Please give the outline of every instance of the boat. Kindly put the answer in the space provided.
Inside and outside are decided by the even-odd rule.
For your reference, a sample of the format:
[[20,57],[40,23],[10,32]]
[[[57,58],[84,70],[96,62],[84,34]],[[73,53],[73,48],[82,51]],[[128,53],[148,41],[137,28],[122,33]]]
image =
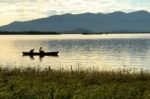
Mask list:
[[23,56],[58,56],[59,51],[58,53],[58,51],[54,52],[46,52],[42,53],[36,52],[31,53],[29,52],[22,52],[23,54]]

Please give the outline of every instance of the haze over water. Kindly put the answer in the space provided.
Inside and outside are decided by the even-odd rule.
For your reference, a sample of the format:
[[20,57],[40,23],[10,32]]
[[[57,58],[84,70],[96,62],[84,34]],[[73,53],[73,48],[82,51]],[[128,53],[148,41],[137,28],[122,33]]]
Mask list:
[[[70,69],[72,65],[73,70],[74,69],[79,69],[77,68],[84,69],[105,69],[105,70],[109,69],[128,68],[136,68],[149,70],[150,68],[150,34],[110,34],[106,35],[41,35],[36,35],[38,36],[32,35],[26,35],[15,36],[17,35],[10,36],[12,35],[6,36],[0,36],[1,40],[0,41],[1,48],[0,55],[0,65],[3,67],[7,67],[11,68],[18,67],[24,68],[29,67],[42,68],[49,67],[49,66],[54,69],[61,69],[59,68]],[[59,51],[59,57],[52,57],[46,56],[40,60],[38,56],[35,56],[33,61],[30,57],[23,57],[22,55],[22,51],[29,51],[29,50],[34,48],[36,53],[38,51],[39,47],[41,47],[42,46],[45,51]]]

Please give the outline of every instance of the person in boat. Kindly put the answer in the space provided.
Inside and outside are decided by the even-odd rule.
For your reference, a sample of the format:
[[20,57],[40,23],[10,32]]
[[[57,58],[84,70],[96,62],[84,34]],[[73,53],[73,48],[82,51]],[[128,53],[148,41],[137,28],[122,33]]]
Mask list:
[[39,52],[40,54],[44,54],[44,50],[42,50],[42,47],[40,47]]
[[30,54],[33,54],[34,50],[35,49],[31,49],[30,52]]

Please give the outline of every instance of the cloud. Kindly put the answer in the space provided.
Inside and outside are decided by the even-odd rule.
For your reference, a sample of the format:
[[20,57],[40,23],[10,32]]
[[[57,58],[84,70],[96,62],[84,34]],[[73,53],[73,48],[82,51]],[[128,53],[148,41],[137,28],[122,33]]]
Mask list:
[[52,15],[58,14],[71,13],[75,14],[80,13],[91,12],[96,13],[100,12],[105,13],[116,11],[122,11],[129,12],[137,10],[146,10],[150,11],[149,5],[150,7],[150,1],[148,0],[0,0],[0,14],[1,12],[0,21],[0,25],[6,24],[11,22],[14,21],[20,20],[24,21],[25,20],[29,20],[38,18],[45,17]]

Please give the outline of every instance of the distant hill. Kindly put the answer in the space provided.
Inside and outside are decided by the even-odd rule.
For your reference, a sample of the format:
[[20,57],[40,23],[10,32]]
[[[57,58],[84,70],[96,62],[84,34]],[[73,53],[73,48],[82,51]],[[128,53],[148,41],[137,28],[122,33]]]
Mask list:
[[92,32],[86,29],[78,28],[75,29],[67,31],[62,32],[65,33],[79,33],[77,34],[86,33],[92,33]]
[[13,31],[17,32],[24,31],[37,31],[46,32],[50,31],[55,32],[66,32],[64,31],[70,32],[74,32],[78,33],[85,32],[150,32],[150,13],[146,11],[140,10],[142,11],[138,11],[129,13],[125,13],[120,11],[106,14],[99,13],[97,14],[90,13],[76,14],[77,15],[70,14],[58,15],[52,16],[45,18],[38,19],[24,22],[14,22],[10,24],[0,27],[0,31]]

